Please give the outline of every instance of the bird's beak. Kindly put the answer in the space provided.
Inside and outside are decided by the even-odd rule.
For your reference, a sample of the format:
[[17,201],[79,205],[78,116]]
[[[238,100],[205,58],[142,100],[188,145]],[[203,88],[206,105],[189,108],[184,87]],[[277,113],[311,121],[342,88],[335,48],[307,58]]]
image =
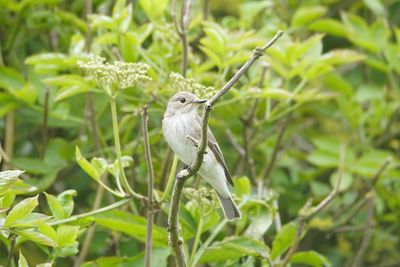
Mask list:
[[192,101],[192,103],[196,103],[199,104],[204,103],[208,100],[204,99],[196,99]]

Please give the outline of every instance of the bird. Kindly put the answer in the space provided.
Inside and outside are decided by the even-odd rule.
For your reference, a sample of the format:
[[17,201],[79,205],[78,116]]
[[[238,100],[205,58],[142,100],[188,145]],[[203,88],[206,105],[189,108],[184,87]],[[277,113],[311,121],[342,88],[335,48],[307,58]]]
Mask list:
[[[183,91],[184,92],[178,92],[169,100],[162,122],[162,129],[165,140],[177,156],[179,160],[188,166],[195,161],[198,152],[197,147],[201,137],[202,120],[198,113],[198,107],[207,101],[198,98],[195,94]],[[226,219],[232,220],[241,218],[241,213],[232,198],[229,189],[228,184],[233,186],[233,182],[229,171],[226,164],[221,150],[216,140],[208,126],[208,140],[203,162],[198,172],[203,179],[215,190],[217,194]]]

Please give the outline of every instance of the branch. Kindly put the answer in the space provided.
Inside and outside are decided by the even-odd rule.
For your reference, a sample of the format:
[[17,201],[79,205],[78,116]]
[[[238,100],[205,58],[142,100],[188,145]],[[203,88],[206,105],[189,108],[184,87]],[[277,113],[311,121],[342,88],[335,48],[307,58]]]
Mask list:
[[202,118],[202,125],[200,142],[195,161],[186,168],[178,172],[175,182],[172,195],[172,199],[168,222],[170,235],[169,240],[171,247],[173,248],[176,260],[176,265],[179,267],[187,265],[182,245],[183,241],[179,233],[179,224],[178,217],[180,200],[183,187],[186,180],[194,175],[200,168],[204,158],[204,153],[206,149],[208,140],[207,133],[209,116],[213,106],[224,94],[232,88],[232,87],[249,68],[254,62],[262,56],[266,49],[273,45],[283,33],[282,31],[278,31],[278,33],[265,45],[261,48],[256,48],[253,52],[252,56],[225,85],[221,90],[214,95],[211,99],[206,102]]
[[355,267],[362,266],[363,260],[363,258],[366,252],[371,238],[372,232],[372,228],[368,226],[372,225],[373,216],[374,216],[375,197],[374,193],[370,195],[368,210],[367,221],[365,225],[365,229],[363,237],[355,258],[352,265],[350,266]]
[[152,162],[150,146],[148,134],[148,127],[147,122],[148,118],[147,113],[147,105],[141,110],[142,124],[142,130],[145,147],[146,162],[149,174],[148,175],[148,194],[147,198],[149,203],[147,213],[147,229],[146,233],[145,256],[145,267],[151,267],[152,250],[153,232],[154,214],[153,199],[154,177],[154,171]]
[[329,204],[330,204],[336,195],[339,189],[344,170],[345,160],[345,146],[341,144],[340,148],[339,161],[338,174],[338,178],[335,186],[329,195],[325,198],[315,207],[311,207],[311,200],[309,199],[300,211],[298,221],[298,226],[293,244],[288,252],[285,257],[280,267],[285,267],[289,262],[292,256],[297,250],[302,234],[304,230],[306,221],[308,220],[318,213]]
[[189,47],[187,35],[190,20],[191,0],[181,0],[181,14],[179,22],[177,16],[177,5],[176,0],[172,0],[172,10],[171,12],[175,27],[178,34],[181,40],[182,44],[182,51],[181,72],[183,77],[186,77],[186,75],[188,64],[188,47]]
[[277,140],[274,147],[271,158],[268,165],[260,179],[265,179],[265,182],[268,183],[270,182],[270,175],[273,168],[275,164],[284,134],[286,130],[288,123],[291,118],[292,112],[289,112],[286,116],[277,138]]

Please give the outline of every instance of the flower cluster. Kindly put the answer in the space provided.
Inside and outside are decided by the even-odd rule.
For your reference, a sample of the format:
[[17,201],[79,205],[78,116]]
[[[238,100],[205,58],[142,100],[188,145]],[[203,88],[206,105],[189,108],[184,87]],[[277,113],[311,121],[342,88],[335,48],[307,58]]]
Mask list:
[[193,93],[197,96],[201,98],[209,99],[210,98],[216,93],[216,89],[213,87],[207,87],[195,81],[194,79],[186,78],[177,73],[172,72],[170,75],[170,80],[174,89],[177,91],[188,91]]
[[213,190],[210,189],[205,187],[202,187],[198,189],[192,188],[188,188],[188,187],[184,189],[184,193],[187,198],[191,200],[194,205],[197,206],[203,215],[207,215],[209,213],[207,212],[212,212],[217,206],[218,200],[217,202],[216,196]]
[[82,61],[78,62],[79,67],[83,70],[98,83],[98,85],[107,90],[111,89],[116,90],[132,87],[138,83],[143,83],[152,79],[146,75],[151,66],[143,63],[130,63],[119,61],[117,61],[111,64],[105,62],[105,59],[101,57],[91,55],[86,62]]

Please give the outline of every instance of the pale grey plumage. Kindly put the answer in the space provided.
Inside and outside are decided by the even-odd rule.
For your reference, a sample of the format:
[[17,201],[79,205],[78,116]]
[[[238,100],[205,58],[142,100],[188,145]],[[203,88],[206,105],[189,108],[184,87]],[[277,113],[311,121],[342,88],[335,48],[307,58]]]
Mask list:
[[[193,141],[188,136],[199,141],[201,137],[201,119],[197,112],[199,103],[205,102],[198,99],[194,94],[187,92],[179,92],[172,97],[169,102],[163,120],[163,133],[167,142],[181,161],[187,165],[191,164],[196,159],[197,149]],[[230,195],[227,183],[233,184],[231,177],[220,148],[210,129],[208,127],[208,144],[202,165],[199,171],[199,173],[216,191],[224,211],[226,218],[232,220],[241,216],[239,211],[232,199]]]

